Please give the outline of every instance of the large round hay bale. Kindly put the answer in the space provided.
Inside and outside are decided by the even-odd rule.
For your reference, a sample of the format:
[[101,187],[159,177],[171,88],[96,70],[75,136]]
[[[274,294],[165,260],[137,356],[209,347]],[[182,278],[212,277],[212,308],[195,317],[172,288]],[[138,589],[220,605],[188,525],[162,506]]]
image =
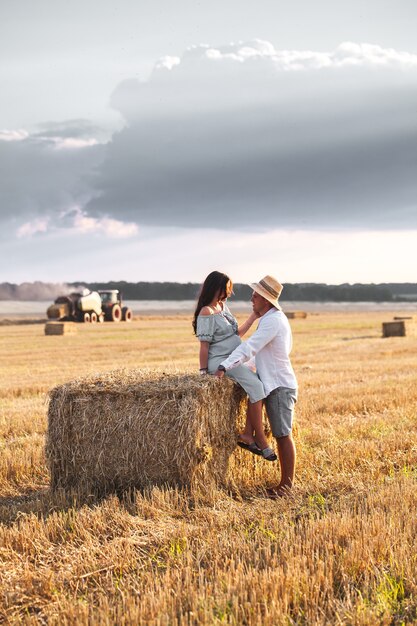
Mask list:
[[101,494],[134,487],[139,488],[154,484],[189,485],[213,481],[221,485],[226,478],[229,457],[236,446],[236,421],[242,418],[246,404],[244,391],[228,379],[220,381],[212,376],[169,374],[145,370],[119,370],[77,380],[55,387],[50,393],[47,442],[46,450],[53,488],[74,489],[83,494]]

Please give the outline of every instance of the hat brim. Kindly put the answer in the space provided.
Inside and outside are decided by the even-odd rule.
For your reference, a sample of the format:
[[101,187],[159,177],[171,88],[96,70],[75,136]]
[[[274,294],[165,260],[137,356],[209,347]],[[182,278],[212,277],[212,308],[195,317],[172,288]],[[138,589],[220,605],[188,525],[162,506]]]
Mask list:
[[248,283],[248,287],[249,286],[260,295],[270,302],[273,306],[279,310],[283,310],[282,309],[278,301],[278,298],[273,298],[273,296],[267,291],[259,285],[256,283]]

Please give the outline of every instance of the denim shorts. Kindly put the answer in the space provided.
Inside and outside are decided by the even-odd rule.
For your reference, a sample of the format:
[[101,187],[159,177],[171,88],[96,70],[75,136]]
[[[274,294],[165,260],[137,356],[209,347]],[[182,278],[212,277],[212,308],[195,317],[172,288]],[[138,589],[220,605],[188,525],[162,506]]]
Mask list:
[[264,402],[271,428],[274,437],[282,437],[287,436],[291,433],[293,422],[295,404],[297,400],[297,390],[284,387],[277,387],[265,398]]

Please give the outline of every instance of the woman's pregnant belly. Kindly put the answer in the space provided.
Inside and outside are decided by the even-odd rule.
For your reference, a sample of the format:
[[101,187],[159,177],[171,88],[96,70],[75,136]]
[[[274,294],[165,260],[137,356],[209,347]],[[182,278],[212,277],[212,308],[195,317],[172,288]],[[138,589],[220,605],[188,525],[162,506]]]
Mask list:
[[229,336],[221,341],[215,343],[211,343],[209,347],[209,360],[214,359],[218,359],[222,360],[228,357],[231,353],[237,347],[241,344],[241,340],[237,333]]

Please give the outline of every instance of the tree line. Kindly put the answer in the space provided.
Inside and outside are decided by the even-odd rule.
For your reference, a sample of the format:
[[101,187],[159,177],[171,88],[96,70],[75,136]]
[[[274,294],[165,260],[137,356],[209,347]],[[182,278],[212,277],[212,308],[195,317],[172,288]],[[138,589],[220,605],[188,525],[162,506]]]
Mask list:
[[[82,280],[71,283],[44,283],[39,281],[30,283],[15,284],[11,283],[0,283],[0,300],[14,300],[27,301],[31,300],[44,301],[53,300],[60,295],[65,295],[71,292],[79,292],[86,287],[92,291],[100,289],[116,289],[121,290],[124,300],[195,300],[198,296],[201,284],[195,283],[157,282],[134,282],[121,281],[99,282],[87,282]],[[372,302],[411,301],[417,301],[417,283],[352,284],[333,285],[317,283],[285,283],[280,299],[284,301],[310,301],[353,302],[368,301]],[[251,293],[251,289],[248,285],[236,283],[234,287],[233,300],[249,300]]]
[[[345,301],[352,302],[368,301],[375,302],[413,300],[417,301],[417,284],[405,284],[401,290],[401,284],[348,284],[334,285],[311,283],[285,283],[280,299],[284,301],[326,301],[341,302]],[[114,281],[116,282],[86,283],[86,287],[92,290],[105,289],[118,289],[122,292],[124,299],[131,300],[195,300],[198,296],[201,285],[197,283],[151,282],[142,282],[134,283],[122,281]],[[238,283],[234,285],[232,300],[248,300],[253,290],[247,285]],[[81,280],[73,285],[84,284]]]

